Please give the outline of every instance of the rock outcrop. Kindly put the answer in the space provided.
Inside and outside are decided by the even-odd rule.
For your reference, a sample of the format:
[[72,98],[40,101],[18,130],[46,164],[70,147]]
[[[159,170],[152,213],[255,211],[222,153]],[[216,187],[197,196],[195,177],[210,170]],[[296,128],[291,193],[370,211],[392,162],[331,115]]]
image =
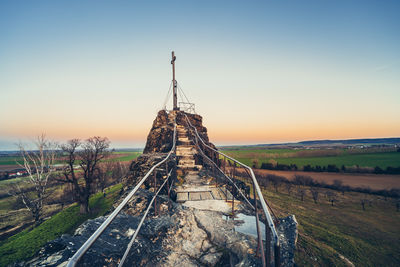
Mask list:
[[158,112],[157,116],[154,121],[151,129],[148,135],[146,145],[144,149],[143,154],[154,153],[166,153],[170,151],[172,147],[174,124],[174,117],[172,112],[170,112],[170,116],[164,109]]
[[143,154],[154,153],[165,153],[169,152],[172,147],[174,123],[175,120],[178,125],[181,125],[187,127],[186,115],[193,126],[196,127],[197,131],[202,139],[211,147],[216,148],[213,144],[209,142],[207,128],[203,126],[202,119],[201,115],[186,113],[182,111],[170,111],[168,114],[166,110],[162,110],[158,112],[158,113],[156,118],[153,123],[152,127],[148,135],[146,145],[144,149]]
[[[126,262],[126,266],[213,266],[217,265],[224,266],[233,263],[238,266],[260,266],[260,259],[255,257],[256,238],[234,231],[235,222],[223,219],[223,214],[219,212],[199,210],[185,207],[179,204],[171,203],[171,208],[168,212],[168,204],[166,196],[162,196],[159,199],[161,207],[161,215],[157,216],[150,215],[146,220],[133,245]],[[141,190],[130,202],[127,207],[112,223],[82,258],[79,263],[80,266],[117,266],[127,246],[139,223],[142,214],[153,194],[147,190]],[[92,220],[88,220],[77,229],[73,235],[66,234],[55,240],[50,242],[40,251],[36,257],[28,262],[20,263],[19,266],[65,266],[68,260],[90,236],[107,217],[103,216]]]
[[[136,184],[139,179],[143,177],[154,164],[162,160],[171,149],[173,145],[173,140],[174,122],[175,120],[179,127],[189,128],[186,117],[189,119],[192,126],[196,127],[198,133],[205,143],[216,150],[215,145],[210,142],[208,137],[207,128],[203,126],[201,115],[186,113],[182,111],[172,111],[168,112],[164,110],[159,111],[150,131],[148,135],[146,145],[144,149],[143,154],[133,161],[130,166],[130,172],[124,182],[125,185],[132,186]],[[216,153],[204,149],[202,144],[200,142],[200,145],[207,156],[219,164],[219,160]],[[206,164],[202,156],[197,152],[193,157],[196,165],[202,165]],[[194,140],[190,140],[191,144],[195,146]],[[173,163],[169,168],[174,168]],[[177,145],[180,145],[178,140]],[[178,156],[178,162],[180,157]]]

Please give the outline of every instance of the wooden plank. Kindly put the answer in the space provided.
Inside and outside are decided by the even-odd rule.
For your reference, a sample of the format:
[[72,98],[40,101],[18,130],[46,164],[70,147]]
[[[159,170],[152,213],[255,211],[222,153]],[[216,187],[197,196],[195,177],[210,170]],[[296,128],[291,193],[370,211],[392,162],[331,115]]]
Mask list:
[[199,192],[190,192],[189,195],[189,200],[194,201],[202,200],[201,199],[201,193]]
[[225,199],[222,197],[224,196],[220,194],[220,190],[217,188],[213,188],[211,192],[214,199],[216,200],[220,200]]
[[211,200],[213,199],[213,195],[212,197],[211,192],[203,192],[199,195],[201,195],[201,200]]
[[225,192],[223,189],[219,188],[218,192],[222,200],[223,198],[225,200],[226,197],[224,192]]
[[181,193],[177,193],[177,197],[176,202],[184,202],[188,200],[188,194],[187,192],[183,192]]

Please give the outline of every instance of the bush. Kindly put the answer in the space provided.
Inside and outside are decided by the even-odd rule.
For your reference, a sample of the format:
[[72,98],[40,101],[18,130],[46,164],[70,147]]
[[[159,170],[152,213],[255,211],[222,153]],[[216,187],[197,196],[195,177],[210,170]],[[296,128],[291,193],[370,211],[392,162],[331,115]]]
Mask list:
[[378,166],[377,165],[374,169],[374,173],[377,174],[383,174],[384,172],[384,170]]
[[328,165],[327,167],[327,171],[330,172],[339,172],[340,171],[339,168],[335,167],[337,166],[333,164],[334,165]]
[[275,170],[273,169],[275,168],[274,165],[271,163],[262,163],[261,165],[261,169]]

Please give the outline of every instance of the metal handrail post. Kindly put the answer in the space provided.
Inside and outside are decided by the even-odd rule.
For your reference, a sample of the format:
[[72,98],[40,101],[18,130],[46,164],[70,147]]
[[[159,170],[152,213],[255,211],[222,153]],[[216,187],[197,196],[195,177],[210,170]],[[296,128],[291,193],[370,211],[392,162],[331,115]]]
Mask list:
[[275,267],[280,267],[280,245],[275,245],[274,248],[274,253],[275,263]]
[[[154,171],[153,175],[154,177],[154,194],[156,193],[157,189],[157,180],[156,175],[157,177],[157,171]],[[157,196],[155,196],[154,205],[154,215],[157,216]]]
[[270,228],[266,225],[265,226],[265,231],[266,243],[265,252],[266,262],[266,266],[269,267],[271,266],[271,232]]

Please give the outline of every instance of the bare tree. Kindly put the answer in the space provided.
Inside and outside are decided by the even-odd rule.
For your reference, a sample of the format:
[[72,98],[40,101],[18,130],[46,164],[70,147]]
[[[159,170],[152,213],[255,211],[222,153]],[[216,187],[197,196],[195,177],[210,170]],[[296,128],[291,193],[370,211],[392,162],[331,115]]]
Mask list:
[[362,209],[365,210],[365,205],[368,200],[366,199],[361,199],[360,202],[361,200]]
[[337,188],[336,189],[341,191],[342,193],[342,195],[344,195],[346,190],[346,188],[343,184],[343,181],[341,180],[335,179],[333,182],[333,186]]
[[[66,165],[63,172],[64,177],[63,181],[67,183],[72,183],[76,197],[80,205],[80,213],[89,213],[89,198],[94,188],[94,182],[98,180],[99,172],[99,162],[109,156],[110,152],[107,150],[110,144],[109,139],[95,136],[97,137],[92,137],[83,142],[78,139],[73,139],[61,146],[62,150],[67,154]],[[81,170],[83,171],[82,176],[78,176],[76,172],[75,173],[76,164],[79,164]],[[81,150],[76,150],[81,146]]]
[[312,187],[311,189],[310,187],[310,191],[312,195],[312,197],[315,203],[316,203],[318,202],[319,192],[317,188]]
[[120,169],[120,162],[108,161],[105,162],[101,164],[100,165],[98,169],[99,169],[97,185],[99,190],[103,192],[105,197],[105,188],[112,183],[117,180],[120,179],[120,175],[122,175],[122,171]]
[[288,182],[290,183],[286,183],[285,186],[289,196],[290,194],[291,196],[292,187],[292,183]]
[[300,187],[298,187],[298,191],[297,189],[298,193],[299,197],[300,195],[301,201],[304,201],[304,197],[306,192],[304,188]]
[[271,181],[274,187],[276,192],[278,193],[278,190],[281,183],[281,180],[276,178],[275,179],[271,179]]
[[337,200],[337,196],[335,192],[331,191],[327,191],[326,194],[326,195],[328,199],[328,201],[330,201],[332,206],[334,206],[334,202],[335,202],[339,201]]
[[43,209],[44,201],[49,195],[51,193],[47,190],[49,179],[54,171],[54,163],[56,155],[56,144],[47,140],[45,134],[38,136],[35,142],[35,151],[28,151],[22,143],[18,145],[23,160],[22,164],[17,161],[18,165],[26,171],[28,175],[27,181],[32,189],[26,189],[24,190],[17,184],[11,189],[10,194],[19,196],[25,206],[31,213],[37,226],[41,222],[42,218],[41,218]]
[[114,168],[112,173],[113,179],[117,182],[122,182],[122,180],[128,173],[129,169],[127,164],[124,164],[119,161],[114,165]]

